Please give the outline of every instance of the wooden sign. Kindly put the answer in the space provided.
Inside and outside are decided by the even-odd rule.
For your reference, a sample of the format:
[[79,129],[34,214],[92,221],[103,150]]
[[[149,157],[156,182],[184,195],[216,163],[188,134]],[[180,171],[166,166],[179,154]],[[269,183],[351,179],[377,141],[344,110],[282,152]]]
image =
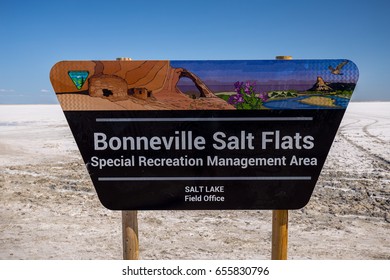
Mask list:
[[264,60],[242,61],[61,61],[53,67],[50,74],[51,81],[79,148],[100,200],[105,207],[116,210],[171,209],[295,209],[303,207],[309,200],[358,79],[358,69],[353,62],[343,59],[329,60]]

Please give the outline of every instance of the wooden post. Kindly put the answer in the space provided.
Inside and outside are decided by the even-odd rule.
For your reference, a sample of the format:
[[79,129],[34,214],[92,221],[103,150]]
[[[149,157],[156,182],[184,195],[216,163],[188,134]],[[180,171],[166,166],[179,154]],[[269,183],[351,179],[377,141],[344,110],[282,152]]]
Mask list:
[[123,260],[135,260],[139,259],[139,247],[138,232],[138,228],[137,211],[122,211],[122,225],[123,247]]
[[272,217],[272,257],[271,255],[272,260],[287,260],[287,256],[288,234],[288,210],[273,210]]
[[[137,211],[122,211],[122,228],[123,250],[123,260],[135,260],[139,259],[139,247],[138,230],[138,226]],[[115,60],[131,60],[131,58],[122,57]]]
[[[273,210],[272,217],[272,253],[271,260],[287,260],[288,242],[288,210]],[[281,60],[290,60],[293,58],[290,56],[276,56],[276,59]]]

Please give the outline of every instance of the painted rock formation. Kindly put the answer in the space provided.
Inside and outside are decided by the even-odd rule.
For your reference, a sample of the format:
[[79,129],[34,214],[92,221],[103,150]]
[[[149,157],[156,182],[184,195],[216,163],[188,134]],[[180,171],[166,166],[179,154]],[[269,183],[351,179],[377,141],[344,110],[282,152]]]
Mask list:
[[[168,61],[85,61],[81,62],[63,61],[54,66],[50,74],[51,80],[60,102],[64,110],[164,110],[227,109],[236,109],[231,105],[215,96],[203,81],[196,75],[182,68],[172,68]],[[194,99],[181,92],[177,85],[179,80],[184,77],[191,79],[200,92],[200,98]],[[85,73],[88,78],[76,82],[74,73]],[[68,71],[63,69],[73,69]]]
[[328,92],[334,90],[331,87],[326,84],[322,77],[318,76],[316,82],[311,89],[308,90],[311,91],[321,91]]

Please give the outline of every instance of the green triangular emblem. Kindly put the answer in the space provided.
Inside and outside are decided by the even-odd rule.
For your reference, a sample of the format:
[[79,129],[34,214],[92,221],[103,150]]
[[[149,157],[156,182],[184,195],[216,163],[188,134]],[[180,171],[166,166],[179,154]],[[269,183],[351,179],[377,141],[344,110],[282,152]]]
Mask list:
[[68,74],[71,79],[78,90],[80,90],[84,84],[87,79],[89,72],[87,71],[69,71]]

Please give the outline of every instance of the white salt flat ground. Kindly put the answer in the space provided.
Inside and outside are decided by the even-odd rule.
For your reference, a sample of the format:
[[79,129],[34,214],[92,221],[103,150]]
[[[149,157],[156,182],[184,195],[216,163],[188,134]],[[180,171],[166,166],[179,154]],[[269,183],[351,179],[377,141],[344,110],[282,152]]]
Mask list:
[[17,164],[26,164],[49,160],[55,158],[57,161],[60,153],[65,159],[78,150],[61,108],[59,105],[0,105],[0,165]]

